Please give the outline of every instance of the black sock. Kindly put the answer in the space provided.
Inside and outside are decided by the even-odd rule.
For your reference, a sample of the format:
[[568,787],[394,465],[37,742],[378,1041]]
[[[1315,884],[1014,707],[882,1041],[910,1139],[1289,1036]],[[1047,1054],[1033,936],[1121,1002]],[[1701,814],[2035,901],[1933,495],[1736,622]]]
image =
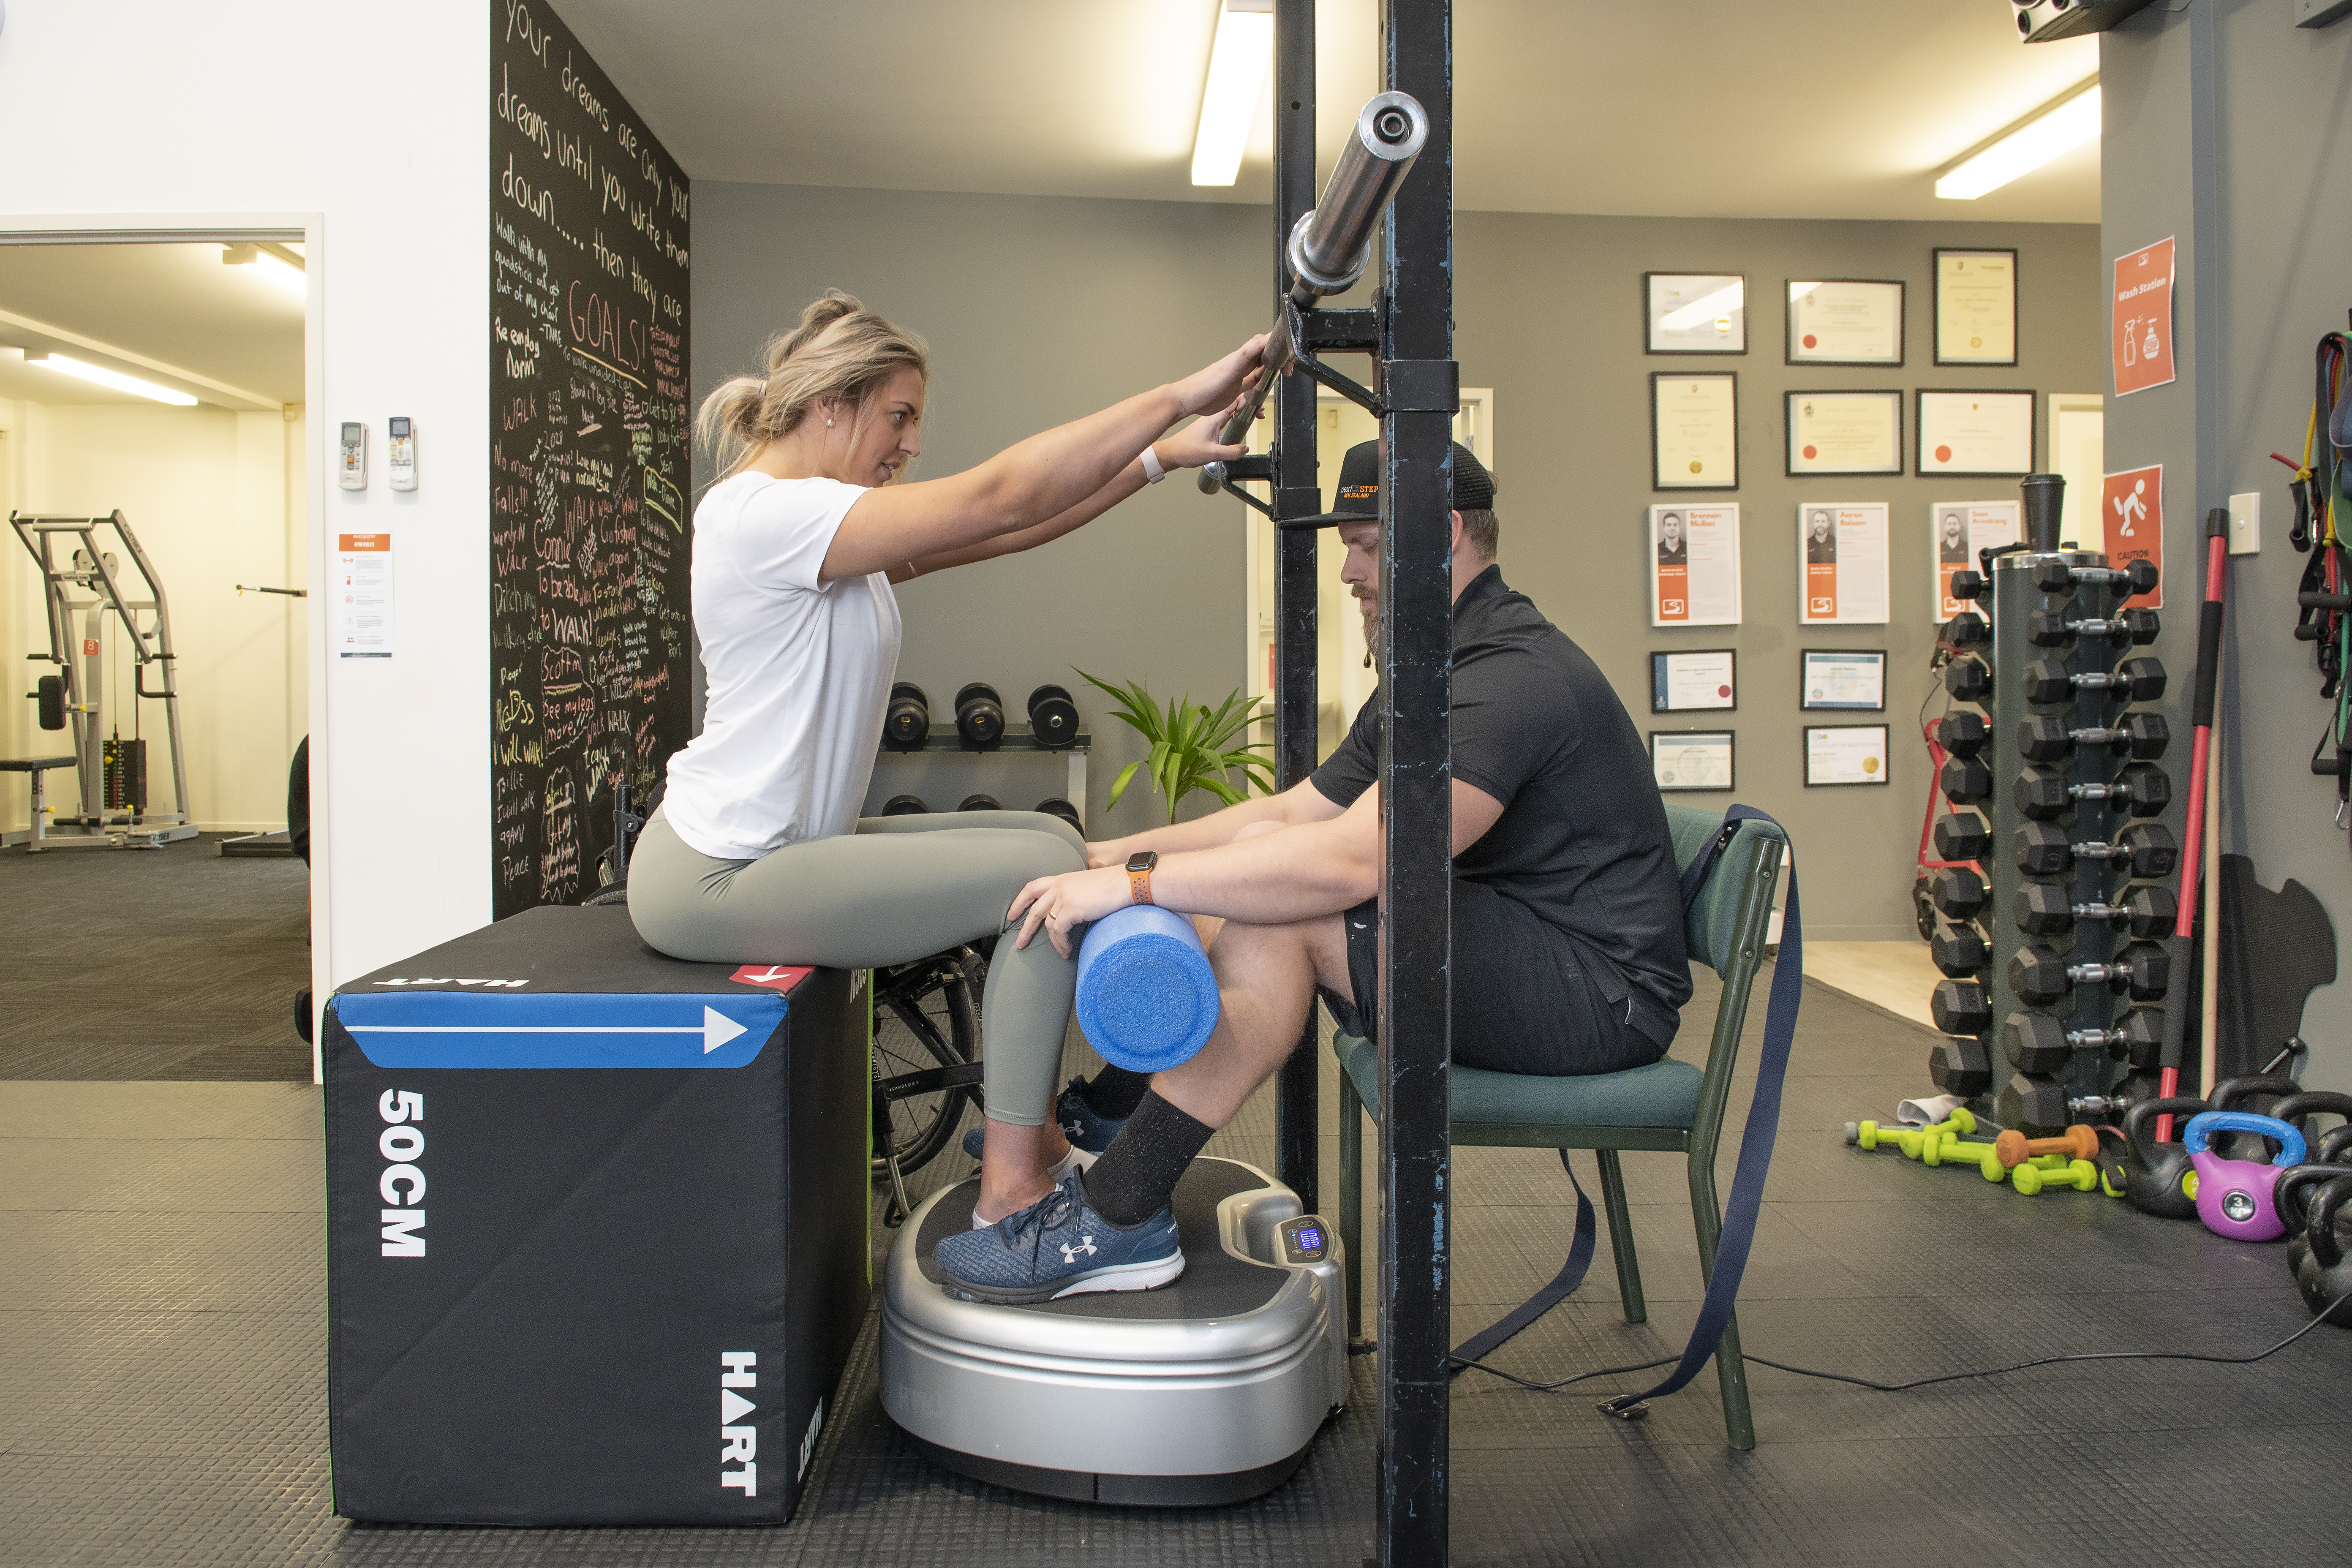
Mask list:
[[1111,1120],[1123,1120],[1132,1115],[1150,1089],[1151,1077],[1107,1063],[1082,1088],[1083,1097],[1097,1116]]
[[1214,1131],[1155,1094],[1148,1092],[1107,1151],[1081,1177],[1087,1203],[1106,1219],[1123,1229],[1141,1225],[1170,1205],[1174,1187]]

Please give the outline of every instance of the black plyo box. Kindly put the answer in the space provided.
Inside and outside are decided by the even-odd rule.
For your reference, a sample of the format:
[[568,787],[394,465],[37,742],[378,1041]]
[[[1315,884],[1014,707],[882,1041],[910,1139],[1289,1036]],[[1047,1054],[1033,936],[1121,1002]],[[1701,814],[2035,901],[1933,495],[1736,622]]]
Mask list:
[[862,973],[677,963],[646,948],[622,908],[538,908],[344,985],[328,1005],[323,1040],[330,1259],[330,1434],[335,1512],[373,1521],[530,1525],[778,1523],[789,1519],[867,1299],[868,999]]

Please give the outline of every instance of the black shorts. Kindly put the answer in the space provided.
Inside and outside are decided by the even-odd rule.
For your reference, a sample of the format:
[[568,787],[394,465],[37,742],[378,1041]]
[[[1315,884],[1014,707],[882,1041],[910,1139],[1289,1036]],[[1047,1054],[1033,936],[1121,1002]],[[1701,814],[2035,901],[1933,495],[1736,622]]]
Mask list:
[[[1664,1056],[1674,1034],[1675,1015],[1654,998],[1635,994],[1601,955],[1584,952],[1565,933],[1489,886],[1456,878],[1452,889],[1452,1058],[1455,1064],[1524,1075],[1578,1076],[1617,1071],[1651,1063]],[[1344,1030],[1370,1039],[1376,1014],[1378,905],[1371,900],[1343,913],[1352,998],[1324,994]]]

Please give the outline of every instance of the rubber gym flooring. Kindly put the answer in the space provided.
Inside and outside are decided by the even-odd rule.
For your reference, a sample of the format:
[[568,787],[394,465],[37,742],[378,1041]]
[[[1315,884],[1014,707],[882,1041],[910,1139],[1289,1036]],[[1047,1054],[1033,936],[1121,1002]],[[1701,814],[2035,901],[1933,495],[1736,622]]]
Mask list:
[[[164,909],[218,922],[216,943],[242,941],[252,1018],[281,1010],[299,961],[301,887],[205,854],[137,863],[127,854],[42,867],[41,926],[69,906],[85,923],[40,949],[80,968],[30,979],[21,957],[0,976],[15,1079],[0,1086],[0,1562],[11,1564],[919,1564],[1356,1565],[1370,1549],[1375,1386],[1370,1358],[1355,1363],[1355,1394],[1292,1481],[1263,1500],[1214,1511],[1118,1511],[1015,1495],[939,1472],[912,1452],[878,1409],[871,1330],[853,1361],[798,1520],[775,1530],[488,1531],[351,1526],[328,1514],[319,1099],[307,1082],[104,1080],[143,1039],[148,1073],[206,1074],[242,1034],[232,984],[189,1006],[190,976],[215,957],[184,930],[170,966],[129,963]],[[1711,1372],[1634,1426],[1593,1412],[1620,1378],[1542,1395],[1468,1373],[1454,1387],[1453,1532],[1457,1563],[2245,1563],[2346,1561],[2340,1487],[2352,1449],[2352,1335],[2325,1328],[2256,1366],[2157,1362],[2085,1363],[1889,1395],[1755,1369],[1756,1451],[1726,1448]],[[2270,1344],[2306,1321],[2275,1247],[2240,1247],[2090,1194],[2017,1195],[1964,1173],[1844,1148],[1839,1129],[1920,1089],[1926,1032],[1818,985],[1810,986],[1778,1152],[1741,1312],[1751,1352],[1890,1382],[2059,1352],[2129,1348],[2237,1352]],[[1582,1292],[1497,1354],[1499,1363],[1537,1379],[1670,1354],[1690,1325],[1700,1289],[1677,1161],[1628,1156],[1652,1321],[1624,1325],[1604,1259]],[[1573,1202],[1549,1154],[1469,1149],[1457,1161],[1455,1322],[1466,1334],[1549,1277],[1568,1244]],[[1262,1096],[1213,1149],[1270,1164],[1272,1107]],[[1686,1014],[1685,1050],[1704,1042],[1711,986]],[[1337,1187],[1327,1056],[1325,1192]],[[268,956],[255,933],[283,929],[294,951]],[[922,1174],[946,1181],[968,1167],[951,1153]],[[10,889],[28,885],[15,856],[0,863]]]

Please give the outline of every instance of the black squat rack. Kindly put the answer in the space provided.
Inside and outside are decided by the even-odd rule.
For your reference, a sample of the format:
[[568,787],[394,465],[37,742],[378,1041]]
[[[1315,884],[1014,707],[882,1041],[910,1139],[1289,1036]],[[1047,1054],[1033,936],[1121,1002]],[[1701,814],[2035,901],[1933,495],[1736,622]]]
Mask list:
[[1937,782],[1953,810],[1935,826],[1939,858],[1979,864],[1938,871],[1929,891],[1940,917],[1931,950],[1942,973],[1930,1008],[1944,1038],[1928,1064],[1933,1081],[2002,1125],[2045,1136],[2074,1121],[2107,1121],[2129,1102],[2154,1097],[2170,967],[2165,944],[2177,922],[2177,843],[2161,818],[2172,796],[2160,760],[2170,740],[2163,715],[2141,707],[2162,699],[2168,679],[2158,659],[2141,651],[2158,635],[2158,613],[2126,603],[2158,585],[2152,562],[2110,569],[2104,555],[2059,540],[2063,478],[2034,474],[2022,480],[2025,542],[1985,556],[1986,572],[1956,574],[1954,595],[1979,605],[1949,622],[1944,638],[1956,651],[1944,678],[1956,707],[1940,721],[1937,738],[1951,753]]
[[[1315,0],[1275,0],[1275,291],[1277,306],[1268,356],[1276,412],[1270,451],[1203,470],[1202,489],[1229,490],[1266,513],[1277,525],[1277,779],[1284,788],[1306,779],[1317,762],[1317,535],[1282,523],[1318,514],[1315,383],[1333,387],[1381,418],[1383,448],[1379,696],[1385,733],[1379,785],[1383,841],[1378,1029],[1382,1085],[1379,1228],[1378,1563],[1443,1565],[1449,1551],[1450,1151],[1450,723],[1452,418],[1458,405],[1458,368],[1452,357],[1451,0],[1381,0],[1382,92],[1363,107],[1318,204],[1315,201]],[[1318,1210],[1318,1044],[1313,1022],[1278,1079],[1278,1172],[1309,1213]],[[1380,290],[1371,308],[1318,309],[1318,300],[1352,286],[1369,263],[1370,234],[1385,208]],[[1372,356],[1369,387],[1338,373],[1317,356],[1342,353]],[[1271,482],[1271,505],[1234,487],[1247,479]],[[1245,408],[1225,428],[1236,441],[1257,415]]]

